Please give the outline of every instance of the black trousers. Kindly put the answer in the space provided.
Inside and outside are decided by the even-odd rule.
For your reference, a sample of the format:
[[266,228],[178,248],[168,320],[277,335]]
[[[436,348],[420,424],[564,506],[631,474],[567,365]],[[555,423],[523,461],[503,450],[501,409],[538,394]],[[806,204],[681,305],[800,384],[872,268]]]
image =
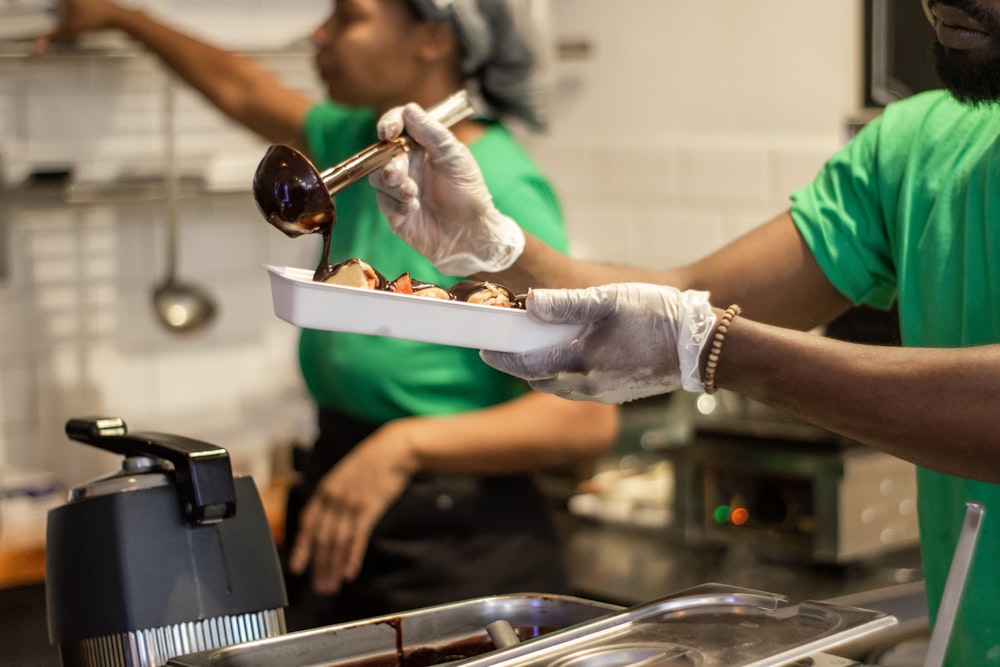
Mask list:
[[[405,611],[422,607],[495,594],[531,592],[561,594],[570,592],[561,549],[544,497],[531,475],[487,476],[419,473],[376,525],[359,576],[333,596],[319,596],[311,591],[308,573],[300,577],[287,577],[290,601],[287,618],[290,631]],[[321,478],[357,444],[378,428],[332,411],[320,410],[319,435],[303,466],[303,483],[291,490],[286,521],[286,548],[290,549],[298,532],[299,515]]]

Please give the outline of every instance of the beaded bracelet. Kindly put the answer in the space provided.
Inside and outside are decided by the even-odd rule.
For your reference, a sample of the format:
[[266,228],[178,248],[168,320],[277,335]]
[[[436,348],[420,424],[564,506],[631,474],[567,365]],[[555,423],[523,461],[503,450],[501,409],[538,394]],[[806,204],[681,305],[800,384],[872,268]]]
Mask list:
[[738,305],[734,304],[727,308],[722,316],[715,333],[706,364],[703,385],[706,394],[714,394],[717,390],[715,383],[715,375],[722,346],[724,340],[729,327],[733,319],[743,311]]

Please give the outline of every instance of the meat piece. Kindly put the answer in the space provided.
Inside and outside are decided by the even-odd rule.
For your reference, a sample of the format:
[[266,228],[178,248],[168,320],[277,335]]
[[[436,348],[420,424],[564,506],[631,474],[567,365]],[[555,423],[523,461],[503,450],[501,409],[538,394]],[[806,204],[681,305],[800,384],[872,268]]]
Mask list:
[[357,258],[352,258],[331,267],[330,274],[322,282],[339,285],[368,289],[384,289],[388,283],[384,276],[367,263]]
[[523,307],[510,289],[504,286],[484,281],[464,280],[453,285],[448,291],[456,300],[478,304],[514,308]]
[[445,300],[454,300],[447,290],[435,284],[418,281],[412,281],[413,294],[424,297]]

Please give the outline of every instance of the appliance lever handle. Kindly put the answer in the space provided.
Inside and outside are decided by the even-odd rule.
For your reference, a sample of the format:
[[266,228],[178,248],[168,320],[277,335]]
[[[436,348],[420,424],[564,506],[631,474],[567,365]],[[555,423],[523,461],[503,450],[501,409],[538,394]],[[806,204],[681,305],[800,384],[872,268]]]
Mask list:
[[69,439],[89,444],[108,451],[126,456],[150,456],[166,460],[173,464],[178,495],[182,510],[187,521],[194,524],[209,524],[219,522],[236,514],[236,497],[230,458],[226,449],[208,443],[177,435],[149,432],[129,433],[123,419],[116,417],[89,417],[70,419],[64,428]]

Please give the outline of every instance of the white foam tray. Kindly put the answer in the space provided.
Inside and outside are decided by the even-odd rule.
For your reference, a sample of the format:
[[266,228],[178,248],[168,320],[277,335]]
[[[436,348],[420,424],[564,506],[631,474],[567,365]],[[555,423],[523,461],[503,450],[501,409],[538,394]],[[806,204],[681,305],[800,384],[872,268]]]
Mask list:
[[550,324],[538,321],[522,310],[452,301],[321,283],[312,280],[314,270],[268,265],[274,310],[278,317],[301,328],[305,328],[365,334],[472,348],[511,352],[520,352],[547,347],[571,340],[581,331],[581,325]]

